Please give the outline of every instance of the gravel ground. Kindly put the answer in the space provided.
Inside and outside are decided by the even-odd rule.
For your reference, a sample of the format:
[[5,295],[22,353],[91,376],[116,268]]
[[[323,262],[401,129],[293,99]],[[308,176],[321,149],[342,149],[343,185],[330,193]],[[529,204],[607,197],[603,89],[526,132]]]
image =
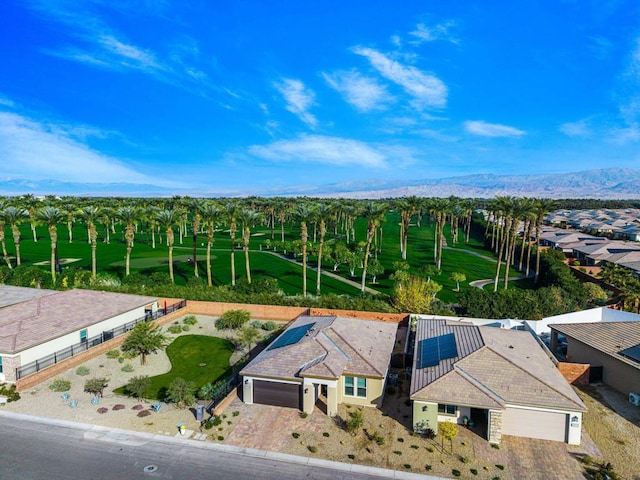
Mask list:
[[[21,393],[21,399],[17,402],[8,403],[5,408],[16,412],[106,426],[175,436],[178,431],[177,425],[183,421],[187,429],[199,431],[199,422],[195,420],[195,413],[188,409],[177,409],[172,405],[163,403],[160,412],[152,412],[151,406],[155,401],[139,400],[116,394],[112,391],[126,384],[131,377],[142,375],[154,376],[170,371],[172,365],[164,351],[147,356],[146,365],[140,365],[139,358],[127,359],[121,363],[116,359],[108,359],[105,353],[84,363],[89,370],[89,374],[84,376],[78,375],[75,367],[54,378],[61,378],[71,382],[68,399],[64,400],[61,392],[53,392],[48,388],[53,379]],[[234,335],[224,331],[218,331],[214,324],[217,317],[197,315],[198,323],[180,335],[193,334],[217,336],[233,340]],[[96,406],[91,403],[92,395],[83,391],[85,381],[94,377],[105,377],[109,379],[108,386]],[[231,356],[231,363],[235,363],[241,356],[243,352],[237,351]],[[125,373],[121,368],[127,364],[131,364],[135,371]],[[138,417],[140,406],[150,413],[146,416]],[[72,400],[77,400],[77,405],[74,409],[70,405]],[[98,413],[100,408],[107,408],[106,413]],[[178,335],[166,334],[173,339]]]
[[599,461],[609,462],[615,467],[615,472],[630,480],[640,480],[640,408],[632,405],[624,395],[604,385],[583,388],[579,393],[589,410],[584,421],[584,427],[602,453],[602,458],[595,458]]

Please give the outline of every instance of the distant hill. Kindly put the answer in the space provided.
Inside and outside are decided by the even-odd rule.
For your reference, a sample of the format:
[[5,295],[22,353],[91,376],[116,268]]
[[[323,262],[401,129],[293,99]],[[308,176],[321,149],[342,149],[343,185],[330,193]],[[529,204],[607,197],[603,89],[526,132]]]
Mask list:
[[397,180],[383,180],[373,179],[365,181],[339,183],[326,185],[305,185],[273,187],[268,190],[215,190],[189,189],[175,190],[160,186],[147,184],[109,183],[74,183],[51,180],[36,181],[24,180],[0,181],[0,194],[9,196],[26,194],[43,195],[48,194],[86,196],[115,196],[166,197],[176,195],[186,195],[195,197],[244,196],[248,195],[271,196],[303,196],[349,198],[386,198],[406,196],[442,197],[455,196],[466,198],[490,198],[503,195],[556,198],[640,199],[640,170],[610,168],[562,174],[508,175],[481,174],[437,179]]

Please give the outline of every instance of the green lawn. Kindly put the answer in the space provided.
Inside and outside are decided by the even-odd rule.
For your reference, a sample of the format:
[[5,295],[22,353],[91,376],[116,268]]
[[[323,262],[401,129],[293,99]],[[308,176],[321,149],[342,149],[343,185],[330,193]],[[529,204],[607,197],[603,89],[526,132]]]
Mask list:
[[[233,343],[225,339],[201,335],[183,335],[178,337],[166,348],[166,352],[172,365],[170,372],[150,378],[151,384],[146,396],[151,399],[163,400],[167,389],[172,380],[179,377],[192,382],[198,389],[202,386],[229,374],[230,370],[230,358],[235,350]],[[115,390],[116,393],[124,394],[126,390],[122,387]]]

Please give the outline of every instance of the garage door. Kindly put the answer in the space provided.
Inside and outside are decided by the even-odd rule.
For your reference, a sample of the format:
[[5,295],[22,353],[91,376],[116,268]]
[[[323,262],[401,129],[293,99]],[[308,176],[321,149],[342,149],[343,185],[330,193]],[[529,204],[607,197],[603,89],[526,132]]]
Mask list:
[[567,414],[541,411],[511,408],[507,408],[503,415],[503,423],[502,434],[524,437],[566,442],[567,418]]
[[253,402],[255,403],[294,408],[300,409],[300,384],[290,384],[274,382],[255,380],[253,382]]

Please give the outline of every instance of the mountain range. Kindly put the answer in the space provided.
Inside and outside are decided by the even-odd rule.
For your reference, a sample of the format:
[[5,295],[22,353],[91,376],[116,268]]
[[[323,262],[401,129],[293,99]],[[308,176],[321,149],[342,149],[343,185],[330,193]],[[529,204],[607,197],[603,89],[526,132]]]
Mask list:
[[52,180],[12,180],[0,181],[0,195],[13,196],[25,194],[42,195],[48,194],[82,196],[166,197],[177,195],[197,197],[228,197],[254,195],[270,197],[275,196],[302,196],[344,198],[389,198],[405,196],[442,197],[455,196],[463,198],[489,198],[506,195],[528,197],[563,198],[640,199],[640,170],[609,168],[559,174],[512,175],[481,174],[435,179],[395,180],[372,179],[364,181],[319,185],[275,186],[267,190],[238,192],[230,190],[205,190],[198,188],[167,191],[166,187],[149,184],[111,183],[77,183]]

